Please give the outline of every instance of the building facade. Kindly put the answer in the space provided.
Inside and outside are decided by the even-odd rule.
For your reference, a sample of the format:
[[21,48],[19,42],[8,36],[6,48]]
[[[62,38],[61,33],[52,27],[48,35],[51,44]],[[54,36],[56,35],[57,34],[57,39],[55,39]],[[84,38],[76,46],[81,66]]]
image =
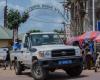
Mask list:
[[12,31],[0,26],[0,48],[3,47],[11,47],[13,34],[12,35]]
[[98,26],[97,22],[98,24],[98,20],[100,23],[100,0],[95,0],[95,11],[96,15],[95,13],[96,19],[96,23],[95,21],[96,25],[96,30],[98,30],[98,27],[100,32],[100,25]]
[[71,31],[73,32],[73,36],[81,35],[84,31],[84,25],[83,27],[84,23],[84,19],[86,14],[86,8],[87,0],[72,0],[71,5]]
[[[93,14],[93,5],[92,7],[93,2],[92,1],[94,0],[72,0],[71,5],[71,31],[73,32],[73,36],[81,35],[83,33],[88,31],[92,31],[93,29],[93,16],[92,18]],[[99,20],[100,22],[100,0],[95,0],[95,30],[98,30],[97,23]]]

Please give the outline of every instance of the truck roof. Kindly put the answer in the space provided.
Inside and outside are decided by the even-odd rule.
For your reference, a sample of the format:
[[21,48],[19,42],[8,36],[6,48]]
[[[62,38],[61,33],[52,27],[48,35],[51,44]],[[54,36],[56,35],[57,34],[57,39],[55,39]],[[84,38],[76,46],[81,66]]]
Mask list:
[[34,33],[29,33],[32,34],[58,34],[54,32],[36,32]]

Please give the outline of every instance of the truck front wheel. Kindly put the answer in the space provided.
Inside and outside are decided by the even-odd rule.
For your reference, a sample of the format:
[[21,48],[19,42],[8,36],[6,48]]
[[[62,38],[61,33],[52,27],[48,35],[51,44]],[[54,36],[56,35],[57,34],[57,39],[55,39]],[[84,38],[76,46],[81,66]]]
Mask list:
[[80,75],[83,69],[82,66],[78,66],[70,68],[66,70],[65,70],[68,75],[74,77],[76,77]]
[[16,75],[21,75],[22,71],[22,66],[20,62],[16,60],[15,63],[15,71]]
[[44,80],[46,78],[47,72],[47,71],[42,68],[43,67],[36,63],[34,64],[33,64],[31,69],[32,77],[36,80]]

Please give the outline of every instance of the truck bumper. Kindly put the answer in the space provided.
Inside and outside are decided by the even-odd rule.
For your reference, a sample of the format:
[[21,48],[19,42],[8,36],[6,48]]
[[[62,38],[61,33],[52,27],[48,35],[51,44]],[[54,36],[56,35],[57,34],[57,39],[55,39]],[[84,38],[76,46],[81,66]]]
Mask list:
[[62,57],[60,58],[55,58],[42,60],[39,60],[39,64],[44,68],[51,68],[49,69],[54,68],[60,68],[58,69],[63,68],[70,67],[79,66],[83,66],[83,62],[82,57]]

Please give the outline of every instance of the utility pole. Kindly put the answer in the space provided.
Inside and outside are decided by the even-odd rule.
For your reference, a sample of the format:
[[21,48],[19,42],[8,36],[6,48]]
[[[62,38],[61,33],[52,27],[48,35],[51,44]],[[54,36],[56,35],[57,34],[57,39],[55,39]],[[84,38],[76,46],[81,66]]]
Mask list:
[[4,8],[4,27],[7,28],[7,0],[6,0],[6,4]]
[[[66,17],[66,13],[67,7],[66,8],[67,0],[62,1],[64,2],[59,2],[62,4],[64,8],[64,17]],[[66,24],[67,23],[63,22],[62,23],[64,27],[64,38],[66,41],[67,36],[66,38]],[[67,22],[67,21],[66,20],[66,22]]]
[[92,4],[93,10],[92,8],[93,12],[93,31],[95,31],[95,0],[92,0]]
[[[64,39],[67,40],[70,38],[70,31],[69,33],[70,29],[70,21],[68,21],[64,22],[66,21],[62,22],[62,23],[64,27]],[[67,14],[69,14],[70,6],[70,2],[71,4],[70,0],[64,0],[63,2],[59,2],[63,4],[64,10],[64,17],[68,19],[68,17],[71,16]],[[66,22],[67,22],[67,23],[66,24]]]
[[70,34],[70,17],[69,19],[70,15],[68,14],[70,14],[69,10],[70,12],[70,1],[68,0],[64,0],[64,11],[65,19],[66,17],[68,21],[67,22],[66,20],[67,24],[65,22],[64,27],[65,35],[65,39],[68,40],[69,39],[71,35]]
[[[64,27],[64,33],[65,41],[67,37],[66,36],[66,26],[65,22],[63,23]],[[63,3],[64,9],[64,18],[66,15],[66,6],[65,8],[66,2],[65,4],[66,0],[64,0],[64,5]]]

